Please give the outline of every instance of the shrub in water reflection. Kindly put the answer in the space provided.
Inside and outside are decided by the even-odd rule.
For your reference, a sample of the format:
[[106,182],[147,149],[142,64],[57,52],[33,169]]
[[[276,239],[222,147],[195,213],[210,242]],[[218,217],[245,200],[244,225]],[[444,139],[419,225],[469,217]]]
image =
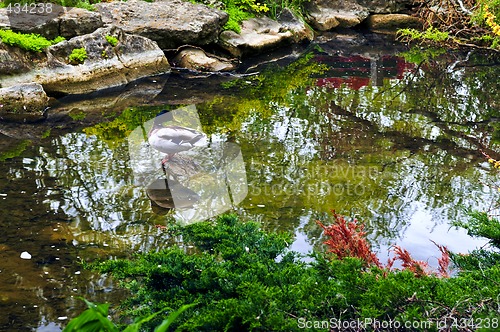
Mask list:
[[[197,308],[186,312],[172,324],[179,331],[246,330],[258,331],[281,330],[288,331],[299,330],[301,322],[336,319],[346,320],[371,318],[386,321],[417,321],[434,322],[434,327],[426,330],[437,330],[438,324],[453,323],[452,319],[483,318],[483,323],[498,324],[498,295],[500,291],[500,266],[493,262],[481,270],[463,269],[451,278],[440,278],[433,274],[420,273],[418,279],[411,268],[395,271],[379,267],[371,253],[368,244],[359,235],[359,230],[347,225],[347,229],[359,245],[367,245],[362,254],[356,254],[356,249],[338,257],[327,256],[321,253],[312,253],[313,262],[305,263],[298,254],[287,250],[291,240],[290,235],[263,232],[254,222],[243,222],[234,216],[223,216],[212,222],[203,222],[172,231],[197,247],[193,254],[178,247],[139,255],[130,260],[118,260],[92,264],[93,268],[110,273],[123,282],[134,296],[123,304],[123,313],[137,317],[144,317],[163,309],[174,310],[186,303],[198,303]],[[146,324],[157,325],[161,319],[156,317]],[[367,256],[373,262],[367,265]],[[402,250],[400,256],[407,255]]]

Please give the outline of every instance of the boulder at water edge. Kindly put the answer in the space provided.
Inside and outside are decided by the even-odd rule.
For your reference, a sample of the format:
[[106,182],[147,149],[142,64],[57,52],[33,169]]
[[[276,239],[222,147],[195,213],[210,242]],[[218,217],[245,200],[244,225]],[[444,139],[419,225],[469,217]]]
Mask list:
[[162,49],[176,48],[185,44],[198,45],[206,45],[216,41],[224,25],[228,19],[228,14],[222,11],[202,5],[180,0],[163,0],[150,3],[138,0],[131,0],[126,2],[118,1],[95,4],[97,10],[101,13],[103,20],[106,24],[112,24],[123,29],[126,33],[141,35],[157,42]]
[[[49,47],[46,51],[48,61],[23,74],[12,76],[5,75],[0,77],[0,86],[10,86],[22,83],[33,82],[41,84],[47,92],[55,92],[69,94],[83,94],[107,88],[121,86],[137,79],[149,76],[162,74],[170,72],[170,66],[163,52],[155,42],[143,37],[124,33],[121,29],[115,27],[99,28],[94,33],[76,37]],[[86,53],[86,58],[81,64],[70,64],[69,57],[73,50],[83,48]],[[111,45],[106,38],[113,37],[117,39],[116,46]]]
[[337,27],[348,28],[356,26],[362,22],[371,14],[406,13],[412,5],[412,0],[312,0],[306,3],[306,9],[308,13],[307,18],[310,24],[317,29],[321,31],[326,31]]
[[389,34],[396,33],[397,30],[403,28],[410,28],[421,29],[423,25],[421,20],[419,18],[404,14],[374,14],[369,17],[366,21],[368,28],[373,31],[379,33],[387,33]]
[[275,21],[267,17],[252,18],[242,22],[240,33],[228,30],[221,33],[219,45],[235,56],[238,57],[249,54],[255,54],[284,45],[302,41],[312,39],[313,35],[312,31],[290,11],[286,10],[277,21]]

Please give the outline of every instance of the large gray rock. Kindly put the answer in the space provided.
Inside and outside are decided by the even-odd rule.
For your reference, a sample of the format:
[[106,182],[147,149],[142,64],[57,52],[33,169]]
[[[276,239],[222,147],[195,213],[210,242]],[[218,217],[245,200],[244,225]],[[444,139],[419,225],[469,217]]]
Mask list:
[[312,26],[321,31],[326,31],[338,27],[343,27],[347,28],[355,26],[359,24],[368,17],[369,11],[367,8],[360,5],[355,1],[343,0],[313,0],[307,3],[306,8],[308,12],[308,21]]
[[[51,7],[43,7],[35,8],[36,13],[29,13],[24,12],[16,13],[12,11],[9,13],[7,8],[0,8],[0,29],[10,29],[17,32],[30,33],[37,33],[49,39],[53,39],[57,36],[62,36],[66,38],[70,38],[76,36],[91,33],[103,25],[100,14],[98,13],[79,8],[65,7],[50,3]],[[49,4],[43,4],[44,6]]]
[[306,9],[308,13],[308,21],[312,26],[321,31],[326,31],[338,27],[343,27],[348,28],[358,25],[362,22],[372,13],[382,14],[406,12],[413,2],[412,0],[312,0],[306,4]]
[[252,18],[242,22],[240,34],[233,31],[225,31],[220,34],[220,46],[227,50],[233,55],[239,57],[248,54],[262,53],[263,51],[306,39],[312,39],[313,35],[310,29],[290,12],[283,14],[277,22],[267,17]]
[[[46,50],[47,56],[47,62],[36,67],[26,73],[13,76],[0,76],[0,85],[9,86],[29,82],[36,82],[42,84],[46,92],[57,92],[69,94],[83,94],[111,87],[121,86],[137,79],[153,75],[168,73],[171,69],[163,53],[156,43],[144,37],[126,34],[122,30],[115,27],[99,28],[92,34],[75,37],[70,40],[51,46]],[[69,63],[69,56],[76,48],[84,48],[87,53],[87,59],[81,64],[73,65]],[[118,39],[116,46],[112,46],[106,39],[107,36],[112,36]]]
[[0,76],[3,74],[15,74],[23,72],[29,71],[33,63],[38,57],[32,54],[28,54],[20,49],[16,47],[12,47],[0,42]]
[[162,49],[175,48],[185,44],[198,45],[205,45],[217,41],[219,35],[229,16],[225,12],[202,5],[180,0],[166,0],[150,3],[143,1],[131,0],[126,2],[119,1],[107,3],[100,3],[95,6],[102,16],[104,22],[118,26],[128,33],[140,35],[156,41]]
[[42,120],[47,116],[45,111],[48,105],[48,97],[40,84],[32,83],[28,83],[6,88],[0,88],[0,120],[14,121],[19,122],[34,122]]

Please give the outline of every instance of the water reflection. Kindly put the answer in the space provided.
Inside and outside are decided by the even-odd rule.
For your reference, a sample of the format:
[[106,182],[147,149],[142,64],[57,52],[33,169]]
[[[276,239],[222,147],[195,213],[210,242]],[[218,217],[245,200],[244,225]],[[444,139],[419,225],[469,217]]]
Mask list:
[[[410,250],[417,260],[439,255],[428,239],[450,246],[451,250],[463,252],[477,245],[461,231],[448,230],[450,221],[465,218],[460,206],[484,209],[496,196],[486,184],[497,179],[478,151],[482,149],[498,160],[496,141],[500,66],[484,66],[490,58],[471,55],[446,54],[443,59],[423,65],[411,65],[387,50],[387,55],[344,50],[340,54],[323,52],[302,59],[287,67],[274,66],[274,71],[256,78],[248,77],[223,91],[204,96],[205,103],[185,108],[199,113],[199,121],[189,126],[207,134],[208,146],[177,154],[162,166],[163,155],[144,158],[148,132],[155,115],[167,105],[176,103],[167,87],[144,107],[128,108],[119,116],[106,120],[101,113],[97,126],[94,118],[80,120],[78,130],[60,129],[62,118],[50,120],[31,131],[26,125],[16,127],[0,124],[0,177],[0,227],[2,232],[0,274],[0,304],[6,313],[0,319],[0,329],[22,330],[44,325],[55,329],[82,307],[72,296],[83,295],[95,301],[119,302],[112,280],[83,271],[77,263],[81,259],[110,258],[178,244],[178,240],[154,227],[178,220],[200,220],[230,209],[243,217],[261,222],[264,228],[291,231],[297,235],[292,249],[305,252],[320,244],[320,230],[313,221],[328,219],[330,209],[359,218],[366,223],[372,241],[384,256],[386,247],[395,242]],[[21,260],[20,255],[25,250],[32,255],[32,260]],[[139,124],[136,140],[129,138]],[[24,131],[37,137],[23,136]]]

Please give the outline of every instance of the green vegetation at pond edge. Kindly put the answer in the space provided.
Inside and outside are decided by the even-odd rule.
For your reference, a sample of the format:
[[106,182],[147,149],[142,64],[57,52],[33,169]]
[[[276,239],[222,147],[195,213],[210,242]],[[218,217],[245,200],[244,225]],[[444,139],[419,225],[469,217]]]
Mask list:
[[420,43],[426,43],[435,45],[470,46],[480,47],[494,49],[498,50],[500,46],[500,0],[473,0],[462,3],[461,1],[458,6],[448,6],[448,2],[443,1],[423,3],[419,6],[415,15],[421,18],[423,23],[423,30],[419,31],[415,29],[401,29],[398,31],[399,39],[405,42],[417,41]]
[[[84,299],[83,300],[89,308],[80,315],[72,320],[70,322],[63,331],[66,332],[96,331],[117,332],[121,330],[108,318],[109,304],[99,304],[97,305]],[[176,311],[172,313],[155,328],[155,332],[166,332],[172,323],[186,310],[196,305],[194,303],[189,305],[184,305]],[[133,323],[127,326],[122,332],[138,332],[143,324],[158,316],[162,316],[162,311],[158,311],[158,312],[143,318],[138,319]]]
[[35,52],[40,52],[44,49],[52,45],[56,44],[65,40],[65,38],[60,36],[52,40],[48,40],[44,37],[37,34],[26,34],[14,32],[10,30],[0,30],[0,38],[2,42],[8,45],[12,46],[16,46],[25,50]]
[[[111,275],[120,280],[133,296],[122,304],[123,316],[144,317],[166,308],[171,312],[187,303],[198,303],[197,309],[185,312],[173,325],[177,331],[244,331],[297,331],[314,321],[332,322],[369,319],[381,321],[421,322],[427,331],[435,331],[444,324],[452,324],[454,319],[477,323],[481,319],[483,330],[490,330],[500,325],[497,311],[500,291],[500,264],[496,263],[477,269],[466,269],[458,262],[457,267],[461,269],[453,278],[440,278],[434,275],[417,276],[409,270],[394,271],[366,265],[362,259],[347,257],[341,260],[324,253],[312,253],[313,262],[306,263],[299,254],[288,250],[291,240],[289,234],[267,233],[260,229],[257,223],[240,221],[237,217],[225,215],[215,221],[198,223],[184,228],[170,227],[170,235],[181,235],[185,243],[195,245],[195,250],[191,252],[175,247],[139,255],[130,260],[114,260],[84,265]],[[151,328],[161,322],[158,317],[147,323]],[[469,258],[479,264],[480,256]],[[322,325],[320,330],[336,327]]]

